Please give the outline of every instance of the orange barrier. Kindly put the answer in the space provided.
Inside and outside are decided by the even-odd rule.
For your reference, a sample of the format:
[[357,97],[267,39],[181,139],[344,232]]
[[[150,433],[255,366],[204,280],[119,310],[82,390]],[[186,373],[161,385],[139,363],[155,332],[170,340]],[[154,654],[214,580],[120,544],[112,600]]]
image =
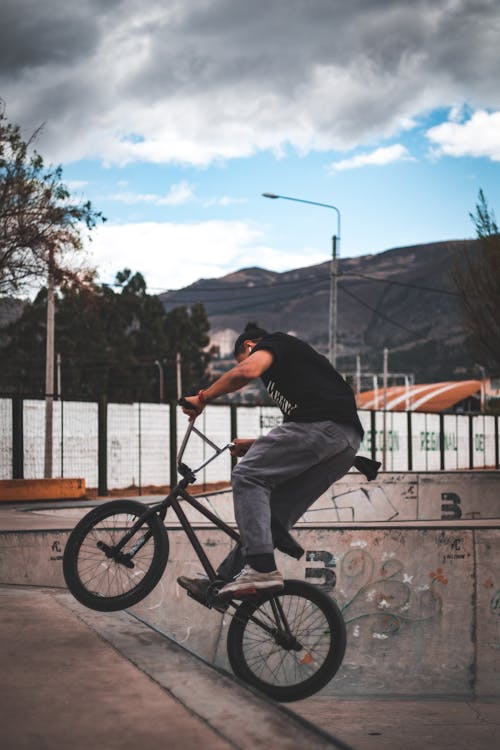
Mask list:
[[14,502],[80,499],[86,499],[86,490],[85,479],[81,478],[53,478],[49,479],[26,479],[0,480],[0,502]]

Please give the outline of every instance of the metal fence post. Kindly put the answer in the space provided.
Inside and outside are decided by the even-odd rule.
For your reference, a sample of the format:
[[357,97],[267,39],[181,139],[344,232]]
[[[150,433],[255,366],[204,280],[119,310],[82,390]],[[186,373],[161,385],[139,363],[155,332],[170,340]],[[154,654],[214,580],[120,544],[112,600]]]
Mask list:
[[444,415],[440,413],[439,417],[440,431],[439,439],[440,455],[440,469],[443,470],[445,469],[445,446],[444,423]]
[[24,443],[23,420],[23,398],[19,395],[15,395],[12,400],[12,475],[13,479],[24,479]]
[[371,442],[371,456],[372,460],[376,460],[376,413],[373,409],[370,414],[370,420]]
[[472,415],[469,415],[469,468],[472,469],[474,468],[474,440],[473,423],[473,419]]
[[499,438],[499,418],[497,414],[495,417],[495,468],[499,470],[499,461],[500,457],[499,455],[500,451]]
[[142,494],[142,435],[141,412],[141,401],[138,404],[138,493],[140,497]]
[[107,399],[104,394],[98,401],[98,496],[108,496],[107,473]]
[[[230,428],[231,442],[237,437],[237,406],[234,404],[230,404]],[[233,469],[237,462],[237,458],[235,456],[231,456],[231,469]]]
[[407,451],[408,467],[408,471],[413,471],[413,461],[412,450],[413,446],[412,439],[412,412],[408,410],[407,415]]
[[172,400],[169,405],[170,431],[170,486],[173,487],[177,482],[177,414],[176,412],[177,402]]

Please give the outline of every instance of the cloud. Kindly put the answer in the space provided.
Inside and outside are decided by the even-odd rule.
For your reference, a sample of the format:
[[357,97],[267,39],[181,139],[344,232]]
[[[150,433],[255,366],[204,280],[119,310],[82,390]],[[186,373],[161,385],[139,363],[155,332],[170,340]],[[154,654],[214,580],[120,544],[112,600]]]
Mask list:
[[486,110],[476,111],[466,122],[449,121],[428,130],[426,135],[434,146],[434,153],[438,155],[445,155],[457,157],[469,156],[474,157],[485,157],[495,161],[500,161],[500,111],[488,113]]
[[465,101],[475,108],[500,108],[498,26],[500,10],[497,0],[421,0],[416,4],[401,0],[314,0],[305,4],[302,0],[206,0],[191,2],[172,0],[82,0],[74,4],[61,0],[2,0],[0,15],[0,91],[8,106],[7,114],[29,131],[46,122],[39,148],[52,161],[65,163],[86,157],[121,165],[137,161],[207,165],[214,161],[249,156],[265,149],[279,154],[291,146],[301,154],[313,150],[346,150],[396,135],[424,111]]
[[305,248],[291,255],[288,250],[282,251],[264,244],[261,230],[242,221],[217,221],[213,220],[188,224],[149,222],[118,225],[101,225],[95,229],[86,248],[91,264],[99,267],[101,281],[111,283],[117,271],[126,267],[140,271],[145,277],[149,288],[153,291],[179,288],[192,283],[193,279],[218,277],[227,273],[227,269],[259,266],[278,271],[310,265],[328,260],[324,253],[313,248]]
[[156,194],[142,194],[130,192],[123,192],[105,196],[106,199],[124,203],[130,205],[144,203],[160,206],[164,205],[177,206],[185,203],[194,197],[193,188],[185,181],[172,185],[168,193],[164,196]]
[[329,171],[339,171],[369,166],[381,166],[400,161],[407,161],[414,160],[409,153],[406,147],[400,144],[395,144],[391,146],[379,148],[369,153],[360,154],[350,158],[333,163],[329,167]]
[[239,198],[227,196],[222,196],[220,197],[215,197],[208,200],[202,204],[206,207],[219,206],[224,207],[238,204],[242,204],[247,202],[247,198]]

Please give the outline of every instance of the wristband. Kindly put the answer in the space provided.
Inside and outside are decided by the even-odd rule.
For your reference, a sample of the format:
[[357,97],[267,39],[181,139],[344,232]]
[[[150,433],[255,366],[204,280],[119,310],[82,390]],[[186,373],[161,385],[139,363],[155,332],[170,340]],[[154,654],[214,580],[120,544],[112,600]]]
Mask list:
[[202,406],[205,406],[207,403],[207,401],[205,397],[204,392],[203,390],[200,390],[197,395],[200,402]]

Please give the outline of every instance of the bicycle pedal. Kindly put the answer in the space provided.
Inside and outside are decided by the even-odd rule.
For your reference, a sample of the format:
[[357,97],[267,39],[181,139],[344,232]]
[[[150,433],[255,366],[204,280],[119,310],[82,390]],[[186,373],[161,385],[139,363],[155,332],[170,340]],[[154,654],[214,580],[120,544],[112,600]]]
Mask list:
[[207,607],[208,608],[212,608],[212,605],[201,595],[197,595],[188,590],[187,591],[187,595],[192,598],[197,602]]

